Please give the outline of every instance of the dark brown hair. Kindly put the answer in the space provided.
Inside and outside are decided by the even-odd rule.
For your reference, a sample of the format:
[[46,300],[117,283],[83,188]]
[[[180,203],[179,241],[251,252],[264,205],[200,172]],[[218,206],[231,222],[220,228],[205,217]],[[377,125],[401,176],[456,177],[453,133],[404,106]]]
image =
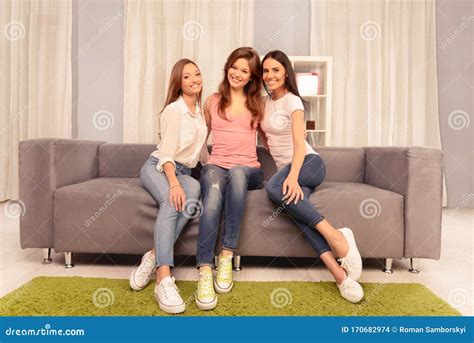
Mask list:
[[[191,60],[184,58],[177,61],[173,67],[170,77],[166,100],[162,110],[161,109],[160,113],[170,104],[178,99],[182,94],[182,89],[181,89],[183,70],[185,65],[189,64],[193,64],[199,69],[196,63]],[[201,106],[202,98],[202,89],[197,95],[197,101],[199,106]]]
[[262,78],[261,63],[258,53],[252,47],[240,47],[233,51],[229,56],[224,67],[224,76],[222,81],[219,86],[218,91],[220,96],[218,104],[218,114],[222,119],[229,120],[226,116],[225,109],[231,102],[231,87],[228,78],[228,71],[238,59],[243,58],[248,61],[251,75],[250,80],[244,87],[244,92],[246,95],[246,105],[252,116],[251,126],[258,123],[263,119],[263,102],[261,98],[262,83],[261,82]]
[[[306,101],[302,99],[297,87],[297,84],[294,70],[292,66],[291,62],[288,57],[285,53],[279,50],[274,50],[267,53],[264,57],[262,61],[262,67],[265,60],[271,58],[277,61],[282,64],[285,69],[286,74],[284,86],[286,89],[301,99],[306,108]],[[271,93],[265,84],[265,89],[270,96]]]

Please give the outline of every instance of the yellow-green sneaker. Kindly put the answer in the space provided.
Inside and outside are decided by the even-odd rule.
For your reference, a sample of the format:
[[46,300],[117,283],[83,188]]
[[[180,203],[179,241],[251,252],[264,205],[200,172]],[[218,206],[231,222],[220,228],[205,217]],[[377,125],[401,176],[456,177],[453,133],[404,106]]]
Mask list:
[[233,286],[232,262],[232,256],[224,257],[219,255],[219,261],[217,274],[216,279],[214,283],[215,288],[218,293],[226,293],[230,292]]
[[214,289],[213,284],[213,275],[211,269],[199,272],[198,288],[195,297],[196,297],[195,301],[198,308],[202,310],[211,310],[215,308],[217,304],[217,296]]

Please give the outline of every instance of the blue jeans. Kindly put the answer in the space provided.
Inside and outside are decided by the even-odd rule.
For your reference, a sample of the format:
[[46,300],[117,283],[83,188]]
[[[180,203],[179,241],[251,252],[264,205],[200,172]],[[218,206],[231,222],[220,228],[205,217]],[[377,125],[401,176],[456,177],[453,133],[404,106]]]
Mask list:
[[225,249],[234,251],[237,247],[240,233],[240,228],[244,211],[247,191],[259,188],[263,181],[263,173],[261,169],[247,166],[237,166],[227,169],[211,164],[207,164],[202,168],[200,180],[203,197],[203,212],[199,224],[199,229],[197,251],[197,266],[209,265],[213,266],[213,259],[222,210],[224,206],[224,215],[225,221],[222,246]]
[[[169,196],[169,184],[165,173],[158,171],[156,167],[160,159],[150,156],[148,160],[143,165],[140,172],[140,178],[144,187],[152,196],[157,202],[159,206],[159,210],[154,229],[154,242],[157,267],[164,265],[174,267],[174,245],[183,228],[191,216],[185,216],[185,211],[181,212],[176,211],[174,206],[170,205]],[[176,176],[183,189],[186,196],[186,201],[192,201],[196,202],[200,196],[200,187],[199,182],[190,176],[192,170],[178,163],[176,163]]]
[[298,182],[304,194],[304,200],[299,200],[296,206],[293,201],[289,205],[282,201],[283,195],[282,189],[283,184],[289,173],[291,168],[291,164],[284,166],[274,174],[266,184],[266,191],[271,200],[277,205],[282,206],[302,231],[308,241],[318,255],[331,250],[325,238],[315,229],[315,225],[324,219],[324,218],[309,200],[310,196],[314,189],[322,183],[325,177],[326,171],[324,162],[320,156],[315,153],[306,155],[298,177]]

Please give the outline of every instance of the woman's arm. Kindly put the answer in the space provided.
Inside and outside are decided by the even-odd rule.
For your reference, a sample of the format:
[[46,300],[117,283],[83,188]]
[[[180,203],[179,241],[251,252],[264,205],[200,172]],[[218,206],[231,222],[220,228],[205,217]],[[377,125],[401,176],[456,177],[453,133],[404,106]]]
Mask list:
[[184,207],[186,200],[185,194],[176,176],[175,169],[175,162],[174,160],[176,151],[178,147],[179,137],[180,132],[179,125],[179,114],[169,107],[166,107],[161,116],[161,127],[162,137],[160,153],[160,160],[156,168],[161,172],[164,172],[169,184],[170,201],[170,205],[175,207],[177,211],[181,212]]
[[293,158],[290,172],[283,184],[283,192],[284,196],[282,200],[286,200],[288,204],[293,201],[297,203],[299,199],[303,200],[304,195],[298,182],[299,174],[304,161],[306,150],[304,136],[305,138],[304,121],[304,112],[301,110],[295,110],[292,114],[292,125],[293,147]]

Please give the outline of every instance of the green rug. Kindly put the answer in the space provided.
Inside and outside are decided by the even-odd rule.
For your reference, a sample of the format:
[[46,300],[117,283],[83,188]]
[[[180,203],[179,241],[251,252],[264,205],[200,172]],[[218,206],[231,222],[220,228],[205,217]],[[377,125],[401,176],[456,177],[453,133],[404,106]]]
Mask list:
[[[335,283],[327,282],[236,282],[231,293],[219,295],[218,306],[214,311],[200,311],[195,304],[193,295],[197,284],[193,281],[178,281],[177,285],[187,305],[184,315],[195,316],[370,316],[457,316],[461,314],[421,284],[388,284],[364,283],[365,299],[358,304],[352,304],[341,298]],[[0,299],[0,315],[5,316],[158,316],[165,315],[155,302],[153,294],[154,282],[141,292],[135,292],[129,289],[128,280],[97,278],[67,277],[38,277]]]

